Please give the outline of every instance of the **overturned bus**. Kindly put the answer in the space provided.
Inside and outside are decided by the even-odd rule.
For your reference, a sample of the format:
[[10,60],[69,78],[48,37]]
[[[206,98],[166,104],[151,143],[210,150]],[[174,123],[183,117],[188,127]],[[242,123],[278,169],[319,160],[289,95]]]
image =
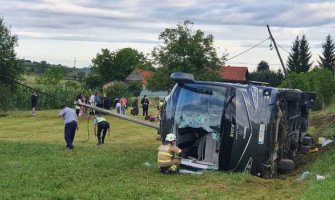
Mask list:
[[260,177],[268,178],[272,177],[279,171],[291,171],[294,167],[294,158],[297,152],[309,149],[312,139],[307,135],[308,121],[308,111],[314,104],[316,97],[315,93],[301,91],[296,89],[284,89],[252,84],[200,81],[195,81],[192,74],[176,72],[171,75],[171,79],[177,83],[167,98],[162,110],[159,131],[163,140],[169,132],[174,133],[177,138],[177,146],[183,150],[182,165],[200,169],[216,169],[226,171],[244,171]]

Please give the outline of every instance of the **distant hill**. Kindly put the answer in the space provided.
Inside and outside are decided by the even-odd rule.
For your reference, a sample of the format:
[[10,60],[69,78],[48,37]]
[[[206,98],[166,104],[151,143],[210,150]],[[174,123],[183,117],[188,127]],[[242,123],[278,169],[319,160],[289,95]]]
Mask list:
[[79,68],[80,71],[85,73],[88,74],[91,70],[91,68],[87,67],[83,67],[85,68]]
[[40,62],[22,59],[19,60],[20,65],[22,65],[24,69],[27,74],[36,75],[40,75],[44,73],[48,68],[53,67],[59,67],[64,69],[64,78],[70,80],[77,80],[81,81],[90,71],[91,70],[89,67],[79,68],[70,67],[59,64],[52,64],[48,63],[45,61],[40,61]]

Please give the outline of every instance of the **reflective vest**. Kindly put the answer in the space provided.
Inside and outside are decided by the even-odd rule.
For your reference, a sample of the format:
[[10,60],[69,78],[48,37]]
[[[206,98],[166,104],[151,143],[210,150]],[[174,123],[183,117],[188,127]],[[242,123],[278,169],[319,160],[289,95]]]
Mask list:
[[108,121],[104,118],[102,117],[98,117],[96,118],[97,122],[98,123],[99,123],[103,121]]
[[163,144],[158,147],[158,159],[157,157],[158,165],[161,166],[168,166],[172,164],[172,162],[171,162],[174,156],[180,154],[182,150],[177,147],[170,144]]
[[159,108],[162,109],[164,104],[164,102],[160,101],[159,104]]

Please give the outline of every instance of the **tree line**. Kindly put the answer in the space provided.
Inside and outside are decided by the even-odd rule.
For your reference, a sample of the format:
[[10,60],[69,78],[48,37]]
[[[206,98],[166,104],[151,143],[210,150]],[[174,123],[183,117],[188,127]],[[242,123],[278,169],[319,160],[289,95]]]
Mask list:
[[[218,55],[217,50],[214,46],[214,36],[210,34],[206,35],[202,30],[194,29],[193,22],[187,20],[175,27],[163,29],[158,38],[162,43],[154,48],[150,56],[131,48],[125,48],[114,51],[107,49],[102,49],[92,60],[91,72],[83,79],[83,88],[94,90],[109,82],[118,82],[118,86],[123,90],[129,87],[122,85],[127,76],[135,69],[143,69],[153,71],[154,75],[148,80],[148,88],[152,90],[168,90],[172,88],[174,84],[169,78],[170,74],[176,71],[180,71],[194,74],[195,78],[199,80],[222,81],[222,77],[218,73],[227,59],[227,54]],[[297,36],[294,41],[286,64],[289,73],[288,77],[284,77],[281,70],[273,71],[266,61],[261,61],[258,65],[256,71],[250,73],[250,80],[267,82],[274,87],[287,87],[287,78],[291,80],[293,88],[316,91],[321,100],[320,105],[324,105],[328,103],[330,98],[334,93],[334,85],[335,49],[333,39],[329,34],[326,38],[326,42],[322,44],[322,51],[317,64],[313,68],[312,56],[307,38],[304,34],[301,38]],[[11,34],[1,18],[0,21],[0,36],[5,39],[0,41],[0,73],[16,80],[21,80],[22,76],[23,70],[16,58],[16,54],[14,48],[17,44],[17,36]],[[53,85],[58,84],[62,70],[58,69],[45,70],[39,81],[42,84],[52,83]],[[0,77],[2,91],[8,90],[7,86],[14,87],[12,83],[5,79]],[[134,91],[139,89],[139,85],[131,85]],[[323,83],[327,80],[327,84]]]

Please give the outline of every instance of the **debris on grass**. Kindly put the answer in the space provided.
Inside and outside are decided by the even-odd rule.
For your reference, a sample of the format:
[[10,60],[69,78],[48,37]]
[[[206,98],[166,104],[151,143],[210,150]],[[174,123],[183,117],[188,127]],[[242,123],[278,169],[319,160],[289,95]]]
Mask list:
[[309,149],[309,152],[312,153],[318,152],[320,150],[317,148],[312,148],[314,149]]
[[306,179],[311,173],[308,171],[307,171],[303,172],[303,174],[297,179],[300,181],[302,181]]
[[182,169],[178,171],[182,174],[194,174],[201,175],[205,172],[201,171],[195,171],[184,169]]
[[323,137],[319,137],[318,139],[318,143],[321,144],[322,148],[323,147],[333,142],[334,141]]
[[326,179],[326,177],[325,176],[317,175],[316,174],[316,178],[317,180],[321,180],[321,181]]
[[151,167],[151,164],[147,161],[142,164],[147,167]]

